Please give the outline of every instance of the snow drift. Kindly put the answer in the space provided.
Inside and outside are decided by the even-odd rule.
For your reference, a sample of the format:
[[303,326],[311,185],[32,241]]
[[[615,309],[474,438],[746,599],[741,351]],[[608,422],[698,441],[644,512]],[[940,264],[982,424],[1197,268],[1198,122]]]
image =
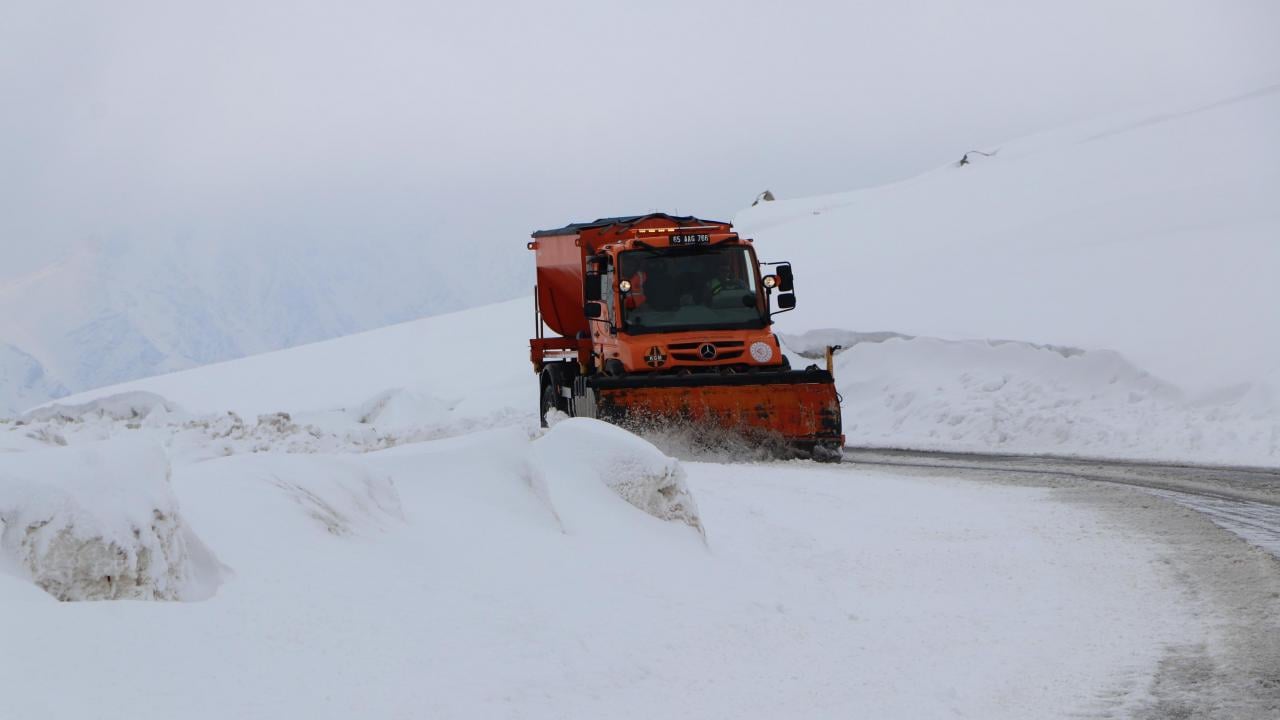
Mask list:
[[[539,493],[547,498],[563,522],[566,517],[577,520],[576,516],[567,513],[561,506],[577,493],[588,492],[594,487],[606,488],[634,507],[659,520],[685,523],[700,533],[704,532],[694,499],[685,481],[685,472],[678,461],[665,455],[650,443],[620,428],[593,419],[571,418],[557,423],[541,438],[532,444],[530,464],[532,484]],[[581,521],[599,522],[599,516],[591,511],[582,514]]]
[[178,411],[177,407],[160,396],[150,392],[136,391],[116,394],[83,403],[57,403],[35,409],[23,415],[22,420],[32,422],[57,419],[67,422],[79,421],[91,416],[116,420],[124,420],[137,421],[146,418],[158,410],[168,413]]
[[170,466],[161,448],[147,440],[120,439],[107,443],[92,443],[77,447],[0,455],[0,552],[9,558],[10,564],[58,600],[191,600],[209,597],[221,571],[215,559],[184,524],[170,485]]
[[1280,467],[1280,418],[1276,398],[1258,386],[1244,386],[1196,396],[1137,368],[1117,353],[1003,341],[954,341],[894,334],[858,334],[827,330],[785,338],[787,346],[810,355],[823,344],[845,345],[836,358],[836,383],[843,399],[844,432],[853,446],[1070,455]]

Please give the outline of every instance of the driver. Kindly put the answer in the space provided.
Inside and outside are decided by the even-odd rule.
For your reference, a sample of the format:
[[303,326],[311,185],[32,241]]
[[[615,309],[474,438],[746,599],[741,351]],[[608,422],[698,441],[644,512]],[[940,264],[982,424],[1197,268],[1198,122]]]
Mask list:
[[739,290],[745,288],[744,283],[734,275],[732,257],[726,254],[716,258],[712,274],[705,287],[705,295],[709,304],[725,290]]

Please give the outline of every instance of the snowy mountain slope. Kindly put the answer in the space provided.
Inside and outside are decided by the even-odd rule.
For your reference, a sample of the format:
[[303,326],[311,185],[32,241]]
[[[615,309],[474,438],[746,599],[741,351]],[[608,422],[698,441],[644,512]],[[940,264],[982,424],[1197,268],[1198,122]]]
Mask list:
[[1280,283],[1275,282],[1280,256],[1280,85],[1194,108],[1102,120],[988,148],[995,156],[970,155],[966,167],[948,166],[900,183],[843,194],[764,203],[741,212],[734,221],[741,231],[756,238],[763,255],[795,261],[801,311],[790,324],[800,329],[839,328],[891,331],[948,338],[1002,338],[1118,351],[1145,369],[1180,385],[1207,388],[1252,382],[1280,368]]
[[[466,273],[440,274],[440,260],[423,247],[416,249],[347,243],[262,242],[190,238],[179,241],[104,241],[85,243],[61,260],[34,273],[0,284],[0,340],[38,359],[50,376],[73,390],[81,390],[349,334],[492,299],[466,280]],[[0,408],[17,409],[13,386],[0,384]]]
[[362,417],[372,412],[388,391],[404,390],[415,394],[419,405],[438,403],[456,417],[472,418],[519,408],[523,416],[535,411],[537,387],[528,356],[528,338],[532,328],[532,300],[522,299],[417,320],[349,336],[92,390],[64,399],[59,404],[85,402],[125,392],[144,391],[164,397],[188,411],[205,413],[232,410],[246,417],[272,412],[311,413],[344,409]]

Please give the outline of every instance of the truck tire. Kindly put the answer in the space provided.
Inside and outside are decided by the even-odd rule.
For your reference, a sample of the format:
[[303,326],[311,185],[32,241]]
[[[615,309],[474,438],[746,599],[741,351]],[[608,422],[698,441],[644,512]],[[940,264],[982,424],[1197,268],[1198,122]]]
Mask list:
[[547,415],[550,409],[556,406],[556,389],[552,384],[543,382],[540,400],[540,419],[541,427],[548,428]]
[[540,418],[542,427],[547,427],[546,415],[552,407],[564,413],[572,415],[568,401],[561,396],[561,388],[572,387],[574,377],[578,374],[576,364],[564,363],[551,363],[546,366],[541,375]]

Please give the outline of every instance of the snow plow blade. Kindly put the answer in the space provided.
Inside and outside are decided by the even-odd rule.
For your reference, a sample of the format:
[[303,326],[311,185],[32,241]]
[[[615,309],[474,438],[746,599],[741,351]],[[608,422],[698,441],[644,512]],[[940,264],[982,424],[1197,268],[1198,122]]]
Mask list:
[[840,461],[843,444],[840,403],[831,374],[814,368],[810,370],[730,374],[644,375],[617,378],[596,376],[578,379],[574,414],[594,417],[640,431],[671,426],[727,431],[756,444],[773,446],[787,454],[806,456],[822,461]]

